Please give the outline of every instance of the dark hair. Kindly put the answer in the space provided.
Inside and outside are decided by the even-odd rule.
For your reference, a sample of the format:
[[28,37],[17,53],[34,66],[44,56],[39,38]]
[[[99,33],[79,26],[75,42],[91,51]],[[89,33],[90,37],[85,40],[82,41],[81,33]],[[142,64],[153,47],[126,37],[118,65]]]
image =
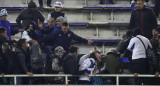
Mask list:
[[72,53],[77,52],[78,48],[79,47],[73,46],[72,45],[69,49],[69,52]]
[[96,57],[96,53],[100,53],[99,54],[101,53],[98,51],[93,51],[95,52],[91,52],[89,56],[89,58],[93,58],[94,60],[98,59]]
[[133,29],[132,32],[132,33],[134,37],[138,35],[142,35],[142,33],[141,28],[137,27]]
[[17,48],[21,48],[22,46],[26,41],[26,39],[19,39],[17,43]]
[[6,31],[6,28],[2,27],[0,27],[0,33],[2,33]]
[[69,23],[68,22],[64,22],[63,21],[62,26],[67,26],[65,27],[69,26]]

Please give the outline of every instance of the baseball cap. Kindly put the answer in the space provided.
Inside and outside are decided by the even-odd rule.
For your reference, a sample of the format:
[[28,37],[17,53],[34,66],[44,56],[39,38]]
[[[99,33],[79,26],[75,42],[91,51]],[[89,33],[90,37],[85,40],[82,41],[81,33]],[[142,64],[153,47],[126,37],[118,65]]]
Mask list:
[[62,3],[60,1],[56,1],[54,4],[55,7],[62,7]]
[[8,15],[7,10],[6,9],[2,9],[0,12],[0,16]]

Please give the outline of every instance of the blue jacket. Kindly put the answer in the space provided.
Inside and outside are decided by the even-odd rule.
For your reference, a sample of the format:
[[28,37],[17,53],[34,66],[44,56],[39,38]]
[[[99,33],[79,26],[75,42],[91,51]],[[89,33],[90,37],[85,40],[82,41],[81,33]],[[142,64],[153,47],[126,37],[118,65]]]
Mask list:
[[41,43],[44,42],[48,42],[49,39],[51,41],[55,43],[53,44],[54,50],[57,46],[61,46],[65,49],[64,50],[68,51],[71,44],[71,41],[74,40],[84,43],[85,43],[89,42],[85,39],[78,36],[71,31],[69,31],[65,34],[60,30],[56,30],[58,31],[55,31],[48,35],[42,39],[41,39],[37,42]]
[[0,18],[0,27],[5,27],[7,30],[7,35],[11,41],[11,35],[14,35],[19,32],[18,29],[13,29],[9,21],[8,20],[4,21],[3,22]]
[[[61,30],[61,28],[56,26],[55,24],[54,31]],[[71,30],[70,27],[69,30]]]

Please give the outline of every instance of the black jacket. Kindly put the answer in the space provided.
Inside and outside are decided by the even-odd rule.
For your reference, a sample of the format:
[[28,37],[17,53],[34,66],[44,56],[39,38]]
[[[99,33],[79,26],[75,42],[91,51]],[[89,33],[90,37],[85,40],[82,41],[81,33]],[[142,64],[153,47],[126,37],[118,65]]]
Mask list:
[[15,48],[15,52],[17,57],[18,62],[17,63],[18,65],[14,72],[16,74],[26,74],[27,71],[28,73],[27,63],[26,59],[29,58],[26,52],[20,48]]
[[[32,11],[28,8],[28,9],[23,10],[18,16],[16,20],[17,23],[19,28],[25,28],[26,27],[33,21],[37,23],[38,23],[38,18],[40,21],[44,21],[45,20],[43,16],[40,11],[36,10],[34,12]],[[22,21],[22,26],[21,23],[21,19]],[[28,3],[31,4],[32,6],[32,3]]]
[[57,19],[57,17],[61,16],[64,17],[65,13],[59,12],[55,12],[55,10],[51,13],[50,13],[52,18]]
[[133,28],[139,27],[143,30],[142,31],[143,36],[147,37],[149,39],[153,38],[152,37],[152,30],[157,28],[157,22],[156,17],[152,9],[144,7],[141,11],[141,9],[137,9],[133,10],[131,15],[130,22],[130,27],[129,25],[130,29],[135,29]]
[[69,54],[65,56],[64,60],[64,64],[63,64],[64,66],[64,70],[65,74],[71,74],[78,75],[82,75],[86,72],[82,71],[79,71],[79,67],[78,54],[76,57],[73,53],[69,53]]

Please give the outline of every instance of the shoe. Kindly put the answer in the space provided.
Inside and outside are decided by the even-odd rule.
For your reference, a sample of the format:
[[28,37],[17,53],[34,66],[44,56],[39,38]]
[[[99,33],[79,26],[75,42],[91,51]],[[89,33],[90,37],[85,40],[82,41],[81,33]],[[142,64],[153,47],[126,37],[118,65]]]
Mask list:
[[51,5],[47,5],[49,7],[53,7]]

